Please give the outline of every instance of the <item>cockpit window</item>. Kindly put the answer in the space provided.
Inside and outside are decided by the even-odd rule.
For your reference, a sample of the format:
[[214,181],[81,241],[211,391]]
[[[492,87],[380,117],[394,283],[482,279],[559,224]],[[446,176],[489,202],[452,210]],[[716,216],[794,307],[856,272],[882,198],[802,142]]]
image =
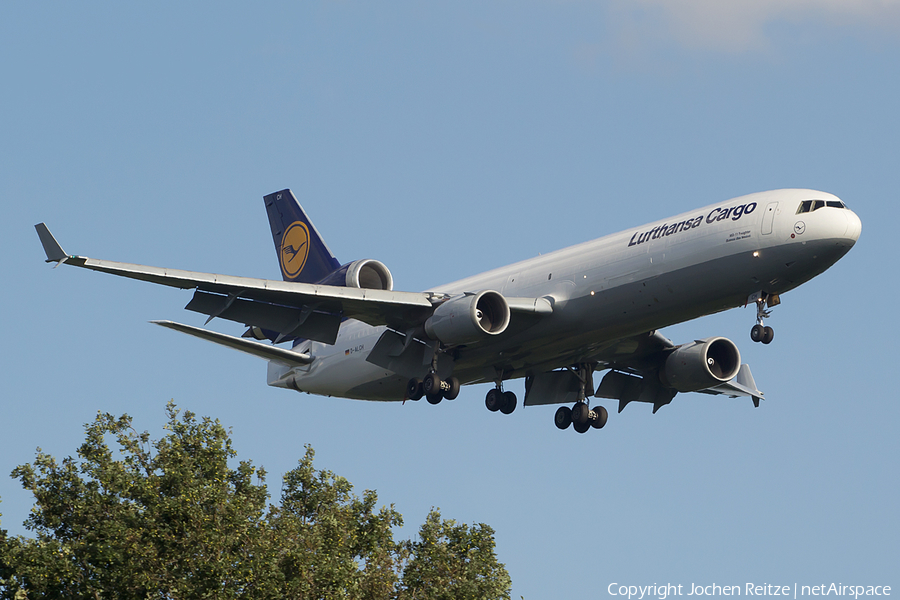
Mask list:
[[811,212],[827,206],[827,207],[845,209],[848,207],[841,201],[809,200],[801,202],[796,214],[801,214]]

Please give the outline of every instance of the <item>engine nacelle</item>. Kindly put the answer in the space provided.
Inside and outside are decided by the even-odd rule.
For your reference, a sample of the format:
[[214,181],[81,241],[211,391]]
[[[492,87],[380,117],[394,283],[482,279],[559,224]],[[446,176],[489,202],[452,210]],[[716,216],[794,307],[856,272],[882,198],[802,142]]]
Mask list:
[[682,346],[668,356],[659,374],[662,385],[682,392],[689,392],[701,390],[727,382],[736,376],[741,366],[741,357],[738,349],[732,341],[723,337],[713,337]]
[[330,274],[319,282],[318,284],[369,289],[385,290],[389,291],[393,289],[393,279],[389,270],[382,262],[372,259],[361,259],[344,265]]
[[439,305],[425,323],[425,331],[430,338],[438,340],[447,345],[458,345],[476,342],[487,336],[500,334],[507,328],[510,318],[510,310],[506,299],[497,291],[486,290],[473,294],[467,294],[454,297]]

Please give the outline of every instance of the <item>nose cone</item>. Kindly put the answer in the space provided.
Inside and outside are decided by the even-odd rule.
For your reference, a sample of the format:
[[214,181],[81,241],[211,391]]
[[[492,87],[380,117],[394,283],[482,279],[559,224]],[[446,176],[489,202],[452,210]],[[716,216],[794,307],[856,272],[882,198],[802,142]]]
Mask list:
[[848,223],[844,236],[853,244],[858,240],[861,233],[861,220],[855,213],[847,209],[845,212]]

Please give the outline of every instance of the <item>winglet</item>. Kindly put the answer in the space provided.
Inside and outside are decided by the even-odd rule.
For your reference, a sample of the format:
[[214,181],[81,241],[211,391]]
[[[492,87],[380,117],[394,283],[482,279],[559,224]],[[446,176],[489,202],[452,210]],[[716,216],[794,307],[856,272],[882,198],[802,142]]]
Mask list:
[[34,225],[47,256],[46,262],[55,262],[58,264],[65,261],[68,257],[58,242],[43,222],[36,225]]

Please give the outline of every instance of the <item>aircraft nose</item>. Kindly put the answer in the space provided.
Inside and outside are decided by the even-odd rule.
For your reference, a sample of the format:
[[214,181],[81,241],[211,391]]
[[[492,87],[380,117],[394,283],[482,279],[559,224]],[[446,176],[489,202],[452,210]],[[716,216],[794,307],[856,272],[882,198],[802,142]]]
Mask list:
[[854,243],[858,240],[861,233],[861,220],[855,213],[849,210],[845,210],[848,223],[844,236]]

